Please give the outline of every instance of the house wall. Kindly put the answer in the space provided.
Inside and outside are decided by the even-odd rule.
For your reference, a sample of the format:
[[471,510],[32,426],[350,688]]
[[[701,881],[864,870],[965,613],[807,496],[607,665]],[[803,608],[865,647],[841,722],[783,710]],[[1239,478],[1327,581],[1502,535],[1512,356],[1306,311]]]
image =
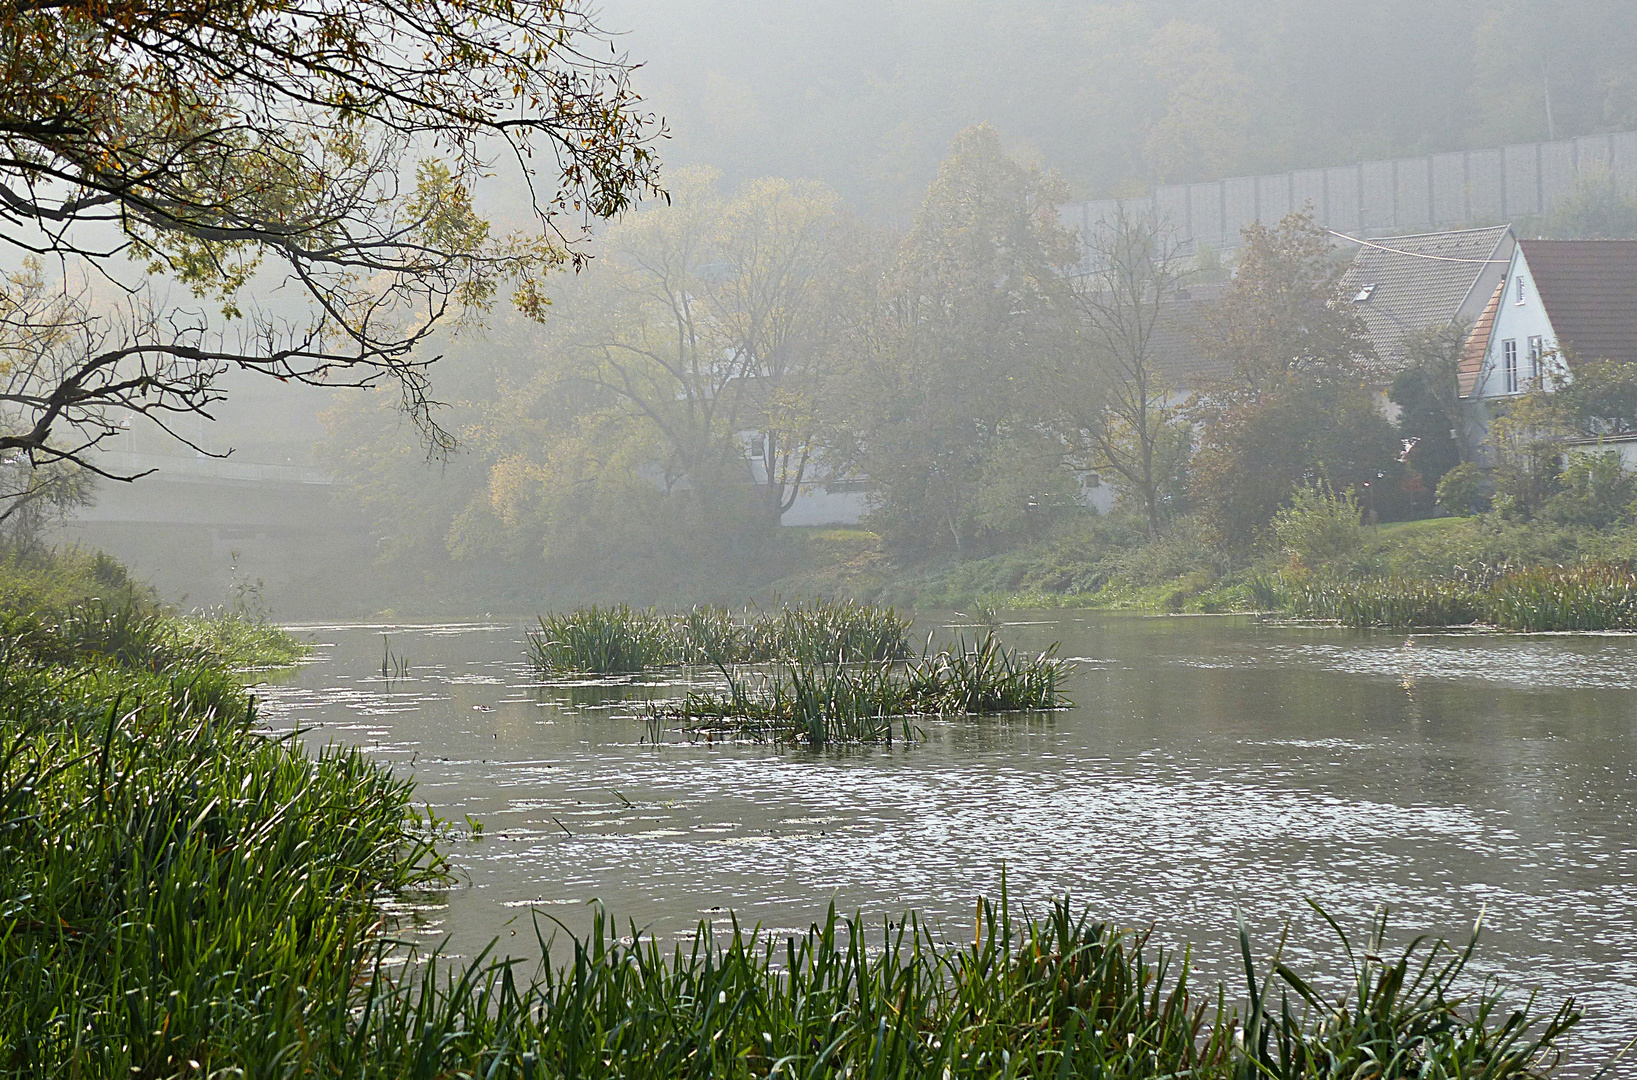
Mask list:
[[[1567,378],[1561,359],[1552,355],[1557,345],[1557,339],[1528,267],[1523,251],[1520,247],[1514,251],[1506,279],[1506,290],[1498,311],[1474,397],[1484,400],[1502,399],[1523,393],[1528,389],[1530,372],[1528,342],[1531,337],[1540,336],[1547,354],[1545,384],[1548,389]],[[1504,342],[1511,340],[1517,344],[1519,377],[1517,392],[1509,392],[1505,384]],[[1521,304],[1517,299],[1517,282],[1520,277],[1524,280],[1524,295]]]
[[780,517],[780,524],[789,526],[858,525],[868,509],[867,494],[862,491],[829,491],[823,483],[804,482],[800,485],[797,496],[789,509]]
[[1574,454],[1581,453],[1595,455],[1612,453],[1618,455],[1624,471],[1637,471],[1637,440],[1628,436],[1609,439],[1601,442],[1576,440],[1567,445],[1562,456],[1562,464],[1567,467]]

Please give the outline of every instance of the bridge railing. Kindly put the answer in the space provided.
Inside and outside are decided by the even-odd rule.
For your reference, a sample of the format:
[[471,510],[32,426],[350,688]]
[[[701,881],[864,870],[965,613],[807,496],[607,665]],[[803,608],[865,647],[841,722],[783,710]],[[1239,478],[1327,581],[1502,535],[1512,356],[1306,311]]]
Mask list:
[[331,485],[333,476],[325,470],[310,466],[237,460],[233,457],[219,458],[202,455],[175,455],[111,450],[97,457],[97,464],[110,473],[129,476],[153,470],[155,474],[147,480],[164,479],[186,482],[224,482],[291,485]]

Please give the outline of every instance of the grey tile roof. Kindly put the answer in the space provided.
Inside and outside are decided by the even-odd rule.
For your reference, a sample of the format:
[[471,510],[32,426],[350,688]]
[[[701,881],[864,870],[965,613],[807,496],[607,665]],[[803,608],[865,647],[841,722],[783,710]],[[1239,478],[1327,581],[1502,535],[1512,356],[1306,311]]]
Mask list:
[[1505,274],[1513,243],[1509,225],[1489,228],[1374,239],[1362,245],[1342,278],[1344,300],[1369,294],[1355,303],[1385,374],[1390,377],[1404,363],[1403,340],[1425,329],[1457,321],[1475,323],[1496,284]]
[[1156,324],[1152,344],[1156,369],[1173,391],[1181,392],[1198,389],[1201,383],[1221,379],[1229,374],[1227,365],[1209,358],[1199,343],[1199,336],[1206,328],[1206,317],[1219,301],[1226,287],[1224,283],[1196,284],[1185,287],[1186,296],[1179,295],[1166,306]]

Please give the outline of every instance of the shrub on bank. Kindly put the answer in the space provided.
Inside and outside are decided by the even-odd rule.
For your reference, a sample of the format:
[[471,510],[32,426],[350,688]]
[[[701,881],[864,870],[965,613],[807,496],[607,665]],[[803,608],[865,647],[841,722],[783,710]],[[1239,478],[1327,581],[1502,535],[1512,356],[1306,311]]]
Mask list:
[[0,611],[12,612],[65,610],[93,600],[117,607],[156,608],[157,600],[151,588],[133,579],[125,566],[107,554],[73,547],[58,549],[24,548],[0,545]]

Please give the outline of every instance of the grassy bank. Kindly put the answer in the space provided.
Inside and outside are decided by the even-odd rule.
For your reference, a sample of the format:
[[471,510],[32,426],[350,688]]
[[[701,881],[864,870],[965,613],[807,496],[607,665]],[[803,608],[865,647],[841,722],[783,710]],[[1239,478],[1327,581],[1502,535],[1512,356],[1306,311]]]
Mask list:
[[282,1075],[301,1065],[302,1045],[329,1030],[340,1041],[352,1024],[356,980],[381,942],[381,899],[447,880],[430,825],[410,806],[412,783],[396,779],[354,749],[311,755],[291,739],[271,739],[257,729],[254,704],[227,665],[265,657],[271,638],[260,631],[222,630],[218,621],[184,624],[161,614],[91,603],[62,614],[8,611],[0,645],[0,1043],[0,1071],[17,1076],[158,1077],[215,1075],[226,1066],[243,1075]]
[[1261,546],[1231,557],[1212,547],[1185,518],[1152,542],[1118,518],[1089,520],[1015,550],[963,563],[884,571],[863,584],[858,594],[866,600],[939,608],[1075,607],[1200,613],[1273,611],[1358,626],[1450,626],[1476,623],[1516,631],[1637,629],[1637,527],[1589,528],[1484,516],[1347,527],[1342,542],[1331,547],[1272,537]]
[[232,668],[261,668],[291,665],[308,654],[306,644],[266,620],[264,613],[228,607],[181,616],[160,603],[152,589],[133,578],[126,567],[106,554],[71,547],[60,549],[0,550],[0,637],[24,647],[35,657],[49,661],[104,657],[126,666],[157,670],[179,663],[193,662]]

